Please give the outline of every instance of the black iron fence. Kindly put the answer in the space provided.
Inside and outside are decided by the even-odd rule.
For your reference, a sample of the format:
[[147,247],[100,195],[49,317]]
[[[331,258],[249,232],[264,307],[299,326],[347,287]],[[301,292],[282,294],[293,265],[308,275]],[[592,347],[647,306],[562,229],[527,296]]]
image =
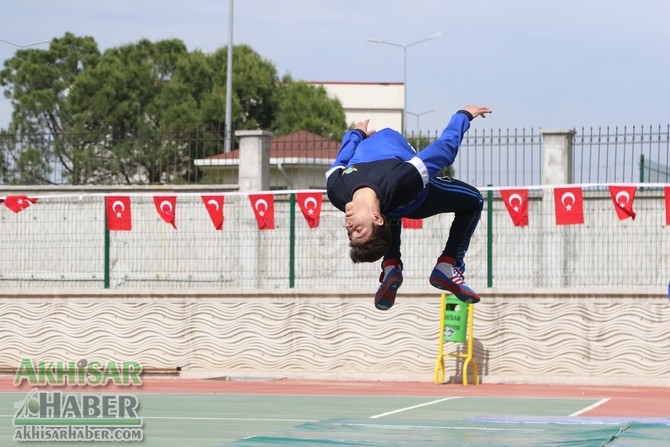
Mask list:
[[[0,183],[7,185],[68,185],[89,184],[106,185],[192,184],[233,185],[237,183],[238,161],[237,150],[224,154],[224,131],[215,129],[202,133],[174,133],[155,135],[100,136],[81,133],[54,137],[50,134],[26,135],[0,133]],[[574,130],[572,160],[574,183],[650,182],[670,182],[670,125],[649,126],[582,128]],[[480,129],[473,126],[464,138],[459,154],[454,164],[455,176],[477,186],[508,186],[537,185],[542,183],[542,129]],[[325,187],[323,174],[338,152],[339,141],[306,132],[298,132],[290,135],[270,138],[269,153],[272,174],[271,189],[320,188]],[[407,135],[409,139],[419,150],[437,137],[437,132]]]

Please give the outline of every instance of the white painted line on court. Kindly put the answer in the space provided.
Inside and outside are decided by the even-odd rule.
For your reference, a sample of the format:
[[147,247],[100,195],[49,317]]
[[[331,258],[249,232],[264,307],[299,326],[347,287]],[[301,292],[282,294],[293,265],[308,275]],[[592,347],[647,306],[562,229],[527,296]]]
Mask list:
[[427,406],[432,405],[454,399],[460,398],[460,395],[455,397],[449,397],[416,405],[407,407],[376,415],[369,417],[373,419],[384,417],[390,415]]
[[578,416],[589,411],[602,405],[610,400],[610,398],[605,398],[583,409],[569,415],[569,417],[573,417]]
[[272,418],[255,418],[251,417],[247,418],[235,417],[181,417],[179,416],[175,417],[153,416],[140,416],[141,419],[152,419],[179,420],[203,420],[226,421],[249,421],[270,422],[274,421],[279,422],[319,422],[318,420],[304,419],[294,419]]
[[[266,421],[273,422],[271,421],[284,422],[319,422],[319,420],[305,419],[296,419],[274,418],[260,418],[250,417],[246,418],[240,417],[197,417],[175,416],[144,416],[140,415],[140,419],[175,420],[203,420],[226,421],[257,421],[261,422]],[[15,418],[17,415],[0,415],[0,418]]]

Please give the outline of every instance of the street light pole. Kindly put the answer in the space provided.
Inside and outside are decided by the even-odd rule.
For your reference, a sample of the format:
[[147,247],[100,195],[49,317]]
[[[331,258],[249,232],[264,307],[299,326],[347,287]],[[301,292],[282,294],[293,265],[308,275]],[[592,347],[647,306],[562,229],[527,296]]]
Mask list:
[[229,30],[228,42],[227,59],[226,97],[225,116],[224,154],[232,151],[232,80],[233,48],[233,0],[229,0],[229,18],[228,22]]
[[374,43],[384,44],[402,48],[404,57],[403,62],[404,66],[403,73],[403,83],[405,91],[403,97],[404,101],[403,110],[403,116],[402,131],[403,135],[406,134],[407,110],[407,48],[440,36],[442,32],[438,32],[417,41],[406,44],[395,43],[373,38],[368,38],[367,41]]
[[45,40],[31,43],[22,45],[21,44],[17,44],[13,42],[4,39],[0,39],[0,42],[13,46],[17,48],[22,49],[26,48],[43,44],[49,43],[52,41],[48,40]]
[[420,128],[420,117],[429,113],[435,112],[438,109],[434,108],[431,109],[423,112],[417,113],[412,112],[408,110],[406,113],[416,117],[417,127],[417,133],[419,133],[421,129]]

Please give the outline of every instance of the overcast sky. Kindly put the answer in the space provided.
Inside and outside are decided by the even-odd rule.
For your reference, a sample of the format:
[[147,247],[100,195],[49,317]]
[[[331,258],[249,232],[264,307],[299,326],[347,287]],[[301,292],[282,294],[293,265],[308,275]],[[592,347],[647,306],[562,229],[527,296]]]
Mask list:
[[[438,110],[419,117],[422,129],[441,129],[454,111],[466,104],[486,105],[494,109],[494,114],[476,125],[483,128],[573,128],[605,126],[662,125],[670,124],[670,25],[670,0],[480,0],[476,2],[438,0],[234,0],[234,44],[246,43],[276,66],[279,75],[290,73],[296,80],[342,82],[403,82],[403,48],[367,42],[370,37],[405,45],[441,31],[440,37],[407,48],[407,110],[419,114],[432,109]],[[62,36],[66,32],[94,37],[101,50],[146,38],[153,40],[178,37],[192,50],[213,51],[228,44],[228,0],[58,0],[23,0],[6,2],[0,15],[0,39],[23,45]],[[5,127],[11,116],[11,106],[5,98],[0,99],[0,127]],[[17,49],[0,41],[0,60],[11,58]],[[410,114],[407,128],[416,129],[416,118]]]

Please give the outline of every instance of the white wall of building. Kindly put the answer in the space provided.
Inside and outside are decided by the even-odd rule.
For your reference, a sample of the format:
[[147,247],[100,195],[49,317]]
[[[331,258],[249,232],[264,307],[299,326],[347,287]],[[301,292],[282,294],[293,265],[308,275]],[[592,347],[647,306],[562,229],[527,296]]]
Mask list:
[[312,84],[323,86],[331,97],[339,99],[344,109],[347,125],[351,125],[365,119],[370,119],[370,126],[375,129],[391,128],[401,131],[402,127],[405,87],[403,83],[373,83],[337,82],[316,82]]

